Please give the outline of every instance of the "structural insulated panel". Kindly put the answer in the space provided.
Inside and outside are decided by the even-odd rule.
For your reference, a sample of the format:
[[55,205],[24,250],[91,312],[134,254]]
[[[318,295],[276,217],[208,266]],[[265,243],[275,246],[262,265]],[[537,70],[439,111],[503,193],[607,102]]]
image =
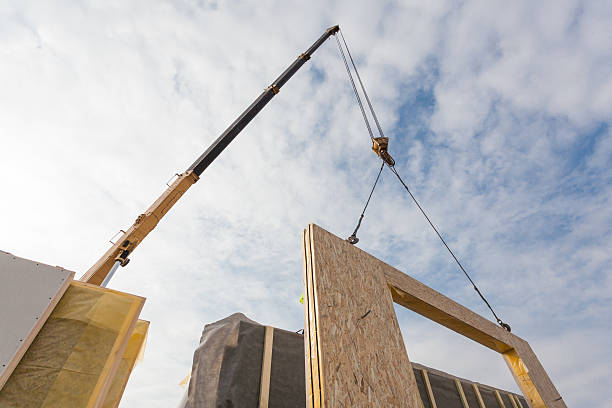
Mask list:
[[74,272],[18,257],[0,250],[0,390],[2,388],[25,352],[74,277]]
[[86,408],[101,408],[120,366],[145,299],[140,297],[73,280],[0,392],[0,408],[48,408],[55,407]]

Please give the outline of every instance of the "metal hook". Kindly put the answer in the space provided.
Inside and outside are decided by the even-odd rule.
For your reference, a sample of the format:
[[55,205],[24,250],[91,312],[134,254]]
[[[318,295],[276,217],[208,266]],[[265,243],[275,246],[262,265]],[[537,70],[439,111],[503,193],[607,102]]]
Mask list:
[[348,236],[347,240],[350,244],[354,245],[358,243],[359,242],[359,238],[357,238],[355,233],[353,233],[349,238]]

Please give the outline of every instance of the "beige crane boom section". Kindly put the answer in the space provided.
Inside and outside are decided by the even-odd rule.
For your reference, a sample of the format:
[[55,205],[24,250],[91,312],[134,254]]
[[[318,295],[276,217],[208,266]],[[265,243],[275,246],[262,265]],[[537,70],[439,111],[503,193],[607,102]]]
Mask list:
[[336,34],[339,30],[339,25],[329,28],[303,53],[269,86],[251,104],[208,148],[194,163],[171,184],[168,188],[146,211],[138,217],[134,223],[90,269],[81,277],[81,281],[97,285],[105,286],[119,265],[124,266],[129,262],[129,255],[155,227],[161,219],[180,198],[199,178],[202,173],[247,125],[267,104],[280,90],[283,85],[308,61],[313,53],[331,36]]
[[[150,232],[154,229],[161,219],[180,198],[199,178],[194,172],[190,170],[179,175],[178,177],[156,201],[148,208],[146,212],[138,216],[134,223],[92,267],[82,276],[80,280],[91,284],[100,285],[102,284],[115,262],[119,261],[122,265],[126,265],[129,260],[127,254],[131,253]],[[122,254],[127,250],[126,256],[122,258]]]

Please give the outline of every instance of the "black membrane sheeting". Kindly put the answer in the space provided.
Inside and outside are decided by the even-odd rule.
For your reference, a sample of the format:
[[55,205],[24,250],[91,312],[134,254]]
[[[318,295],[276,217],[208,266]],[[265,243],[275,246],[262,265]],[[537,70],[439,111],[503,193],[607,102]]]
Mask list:
[[415,377],[415,378],[421,399],[425,408],[432,408],[432,407],[431,403],[427,394],[426,387],[424,382],[423,373],[421,370],[414,368],[416,369],[413,369]]
[[472,385],[473,384],[463,381],[461,381],[462,387],[467,401],[469,406],[472,407],[478,408],[480,406],[479,405],[476,394]]
[[500,408],[500,406],[494,393],[491,389],[486,388],[482,387],[479,387],[479,390],[484,403],[487,408]]
[[[191,377],[185,396],[179,408],[224,408],[257,407],[259,403],[260,380],[264,345],[265,327],[247,318],[244,314],[236,313],[225,319],[206,325],[202,333],[199,346],[194,353]],[[305,372],[303,335],[280,329],[274,329],[270,381],[269,408],[289,408],[305,406]],[[427,372],[438,408],[463,408],[453,376],[442,373]],[[432,408],[426,389],[422,369],[414,368],[415,379],[425,408]],[[478,385],[486,408],[500,408],[491,388]],[[461,381],[466,398],[470,407],[479,407],[471,382]],[[507,408],[512,407],[505,392],[501,393]],[[524,408],[528,408],[526,401],[520,396]],[[416,363],[417,367],[429,369]]]
[[433,373],[428,373],[429,379],[437,406],[447,408],[463,408],[462,402],[461,402],[458,390],[453,380],[449,378],[443,377]]
[[[265,327],[249,319],[241,313],[236,313],[222,320],[205,326],[200,343],[194,354],[191,378],[187,392],[181,407],[188,408],[206,408],[210,407],[223,408],[255,407],[259,406],[259,395],[265,331]],[[303,336],[283,330],[275,329],[273,335],[269,404],[269,408],[301,407],[305,406],[305,386],[304,349]]]

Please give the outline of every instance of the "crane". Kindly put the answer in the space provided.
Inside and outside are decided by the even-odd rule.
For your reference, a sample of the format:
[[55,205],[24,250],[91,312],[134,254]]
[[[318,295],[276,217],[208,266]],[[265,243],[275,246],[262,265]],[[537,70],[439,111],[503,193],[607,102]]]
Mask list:
[[195,184],[204,171],[221,153],[280,90],[283,85],[308,61],[313,53],[329,38],[339,32],[339,26],[335,25],[329,28],[303,53],[269,86],[250,105],[207,149],[201,156],[197,158],[189,168],[178,176],[152,205],[143,213],[138,216],[131,227],[126,231],[122,235],[86,273],[81,277],[81,281],[105,287],[112,277],[119,266],[126,266],[130,260],[129,256],[144,239],[157,225],[163,217],[191,186]]

